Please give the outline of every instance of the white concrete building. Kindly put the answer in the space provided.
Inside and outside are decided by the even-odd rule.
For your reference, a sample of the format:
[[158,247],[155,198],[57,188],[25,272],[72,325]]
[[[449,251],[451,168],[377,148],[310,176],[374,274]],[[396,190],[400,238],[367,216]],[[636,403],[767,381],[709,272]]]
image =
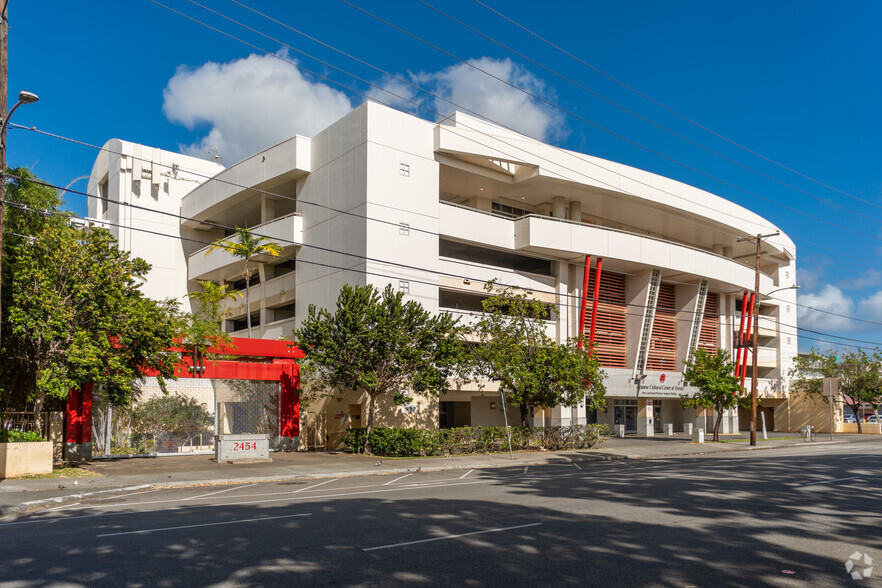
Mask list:
[[[122,246],[155,265],[145,291],[152,296],[183,298],[201,279],[243,285],[241,261],[220,252],[205,256],[206,245],[241,225],[284,246],[282,257],[265,259],[252,288],[251,309],[257,337],[288,338],[311,304],[332,309],[342,284],[392,284],[432,311],[447,310],[468,319],[479,310],[486,280],[519,286],[556,305],[557,313],[547,324],[548,333],[561,342],[578,335],[585,257],[603,258],[595,346],[607,373],[608,411],[590,415],[585,409],[558,408],[533,415],[536,423],[607,422],[644,435],[660,431],[663,424],[704,423],[705,416],[679,407],[683,362],[694,345],[731,348],[739,325],[742,292],[754,289],[754,245],[737,237],[776,232],[769,221],[718,196],[648,172],[548,145],[459,112],[437,124],[373,103],[366,103],[312,138],[294,137],[225,169],[214,163],[113,140],[95,163],[88,192],[108,198],[109,205],[91,198],[89,216],[110,223]],[[760,304],[758,371],[761,406],[772,409],[786,398],[785,378],[797,350],[795,290],[781,290]],[[384,407],[386,416],[431,427],[502,423],[492,386],[482,392],[474,387],[405,408]],[[763,241],[760,292],[765,293],[795,285],[795,246],[784,234]],[[344,403],[316,409],[331,435],[358,415],[360,399],[344,399]],[[246,308],[240,299],[225,330],[244,337]],[[733,412],[724,419],[724,431],[738,430],[738,416]]]

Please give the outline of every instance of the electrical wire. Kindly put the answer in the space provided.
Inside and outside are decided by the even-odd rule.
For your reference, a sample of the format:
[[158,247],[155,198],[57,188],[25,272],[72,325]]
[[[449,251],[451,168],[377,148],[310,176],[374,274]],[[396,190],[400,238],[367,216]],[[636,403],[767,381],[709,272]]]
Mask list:
[[480,0],[472,0],[476,3],[551,47],[613,82],[644,99],[676,116],[724,141],[789,172],[823,187],[831,190],[873,207],[882,208],[882,205],[866,200],[823,182],[774,160],[735,141],[654,99],[646,94],[625,83],[550,41],[495,9],[489,6]]
[[[326,248],[301,244],[283,239],[276,239],[298,246],[317,249],[322,251],[422,272],[430,271],[444,276],[465,279],[465,276],[371,258],[364,256]],[[779,336],[791,335],[818,341],[855,347],[841,341],[837,342],[799,335],[799,331],[850,341],[875,345],[882,345],[882,343],[836,335],[799,327],[776,321],[778,327],[795,328],[796,332],[782,332]],[[401,280],[402,276],[384,274],[353,268],[300,259],[295,257],[279,256],[283,259],[311,265],[385,278]],[[214,242],[190,238],[179,235],[170,235],[147,229],[131,227],[107,221],[98,221],[99,224],[195,243],[207,246]],[[561,308],[565,307],[572,311],[580,309],[581,297],[574,294],[545,291],[532,287],[533,291],[556,296],[568,300],[576,298],[578,303],[558,303],[553,306]],[[163,211],[158,211],[129,203],[113,202],[118,205],[174,217],[180,220],[196,220],[180,215]],[[11,177],[60,190],[61,187],[37,180],[18,176],[14,174],[7,174]],[[20,204],[6,201],[4,204],[31,212],[46,215],[46,211],[34,210]],[[413,279],[407,281],[440,288],[437,282]],[[649,306],[630,303],[624,303],[623,307],[647,310]],[[96,196],[74,190],[69,191],[113,203],[109,198]],[[645,314],[625,311],[622,315],[643,318]],[[676,322],[693,323],[694,319],[682,318],[667,319]],[[681,315],[697,314],[697,311],[679,310],[676,314]],[[523,288],[519,286],[495,282],[503,287]],[[218,223],[208,223],[220,228],[232,228]],[[69,213],[52,213],[70,219]],[[474,281],[487,283],[487,281],[474,278],[467,278]],[[271,238],[266,235],[255,233],[256,237]],[[598,299],[599,303],[610,304],[610,302]],[[722,312],[718,317],[730,317]]]
[[424,0],[415,0],[421,4],[465,28],[539,67],[555,76],[637,118],[701,149],[768,180],[812,198],[822,203],[855,215],[875,223],[882,224],[882,220],[848,208],[820,197],[749,166],[709,147],[634,111],[570,78],[516,50],[443,11]]

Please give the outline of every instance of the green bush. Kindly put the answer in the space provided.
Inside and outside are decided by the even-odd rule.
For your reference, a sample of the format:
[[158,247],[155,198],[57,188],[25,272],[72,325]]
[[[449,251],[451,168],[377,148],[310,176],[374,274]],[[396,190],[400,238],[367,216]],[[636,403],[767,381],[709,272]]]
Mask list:
[[[452,429],[430,430],[407,428],[372,428],[371,433],[371,448],[374,454],[381,456],[406,457],[417,455],[433,456],[448,453],[468,454],[504,451],[509,447],[505,427],[461,427]],[[522,427],[510,427],[512,449],[537,449],[541,448],[553,450],[580,449],[590,448],[599,442],[601,436],[608,433],[608,425],[589,425],[555,426],[538,428]],[[351,428],[344,435],[341,442],[360,454],[365,444],[366,430],[362,428]]]
[[0,443],[29,442],[42,442],[44,440],[38,432],[34,431],[25,431],[0,429]]

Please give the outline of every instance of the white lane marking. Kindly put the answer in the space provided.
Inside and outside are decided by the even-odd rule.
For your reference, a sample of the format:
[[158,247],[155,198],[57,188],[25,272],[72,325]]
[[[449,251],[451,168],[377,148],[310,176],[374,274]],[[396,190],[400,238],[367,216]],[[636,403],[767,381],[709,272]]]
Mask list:
[[387,486],[412,475],[412,473],[409,473],[383,484],[383,486]]
[[98,500],[113,500],[130,496],[148,493],[160,491],[160,487],[156,489],[138,492],[134,492],[126,494],[119,495],[106,497],[97,499]]
[[523,472],[523,474],[527,474],[529,466],[525,466]]
[[62,510],[63,509],[68,508],[82,504],[79,502],[76,503],[50,508],[44,510],[45,512]]
[[502,528],[490,529],[465,533],[432,538],[407,542],[393,544],[368,548],[364,548],[363,551],[370,551],[386,549],[411,545],[464,537],[482,534],[506,531],[530,527],[538,526],[543,523],[533,523],[529,524]]
[[233,524],[271,520],[307,516],[313,513],[299,513],[301,514],[275,516],[271,517],[266,517],[219,522],[160,528],[102,534],[96,535],[96,537],[106,537],[136,534],[146,534],[155,532],[193,528]]
[[471,469],[466,472],[466,473],[459,477],[459,479],[463,479],[469,475],[475,470]]
[[250,484],[241,485],[232,487],[217,491],[195,496],[183,498],[182,501],[190,500],[194,500],[214,495],[223,493],[242,488],[252,485]]
[[858,479],[862,476],[854,476],[852,477],[843,478],[837,479],[824,480],[818,481],[805,483],[804,485],[811,485],[836,482]]
[[292,494],[303,492],[307,490],[310,490],[317,487],[338,480],[334,478],[319,483],[290,492]]
[[582,468],[576,462],[572,462],[572,465],[576,468],[580,470],[582,470]]

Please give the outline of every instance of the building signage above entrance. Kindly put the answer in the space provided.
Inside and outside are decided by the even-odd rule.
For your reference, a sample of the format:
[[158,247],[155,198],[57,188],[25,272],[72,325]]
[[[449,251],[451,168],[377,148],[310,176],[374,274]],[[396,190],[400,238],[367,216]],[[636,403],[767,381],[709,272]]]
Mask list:
[[614,397],[676,398],[697,392],[695,388],[684,384],[682,374],[678,372],[649,372],[645,380],[639,383],[633,381],[631,370],[617,369],[606,369],[607,377],[605,383],[607,391],[607,396]]

